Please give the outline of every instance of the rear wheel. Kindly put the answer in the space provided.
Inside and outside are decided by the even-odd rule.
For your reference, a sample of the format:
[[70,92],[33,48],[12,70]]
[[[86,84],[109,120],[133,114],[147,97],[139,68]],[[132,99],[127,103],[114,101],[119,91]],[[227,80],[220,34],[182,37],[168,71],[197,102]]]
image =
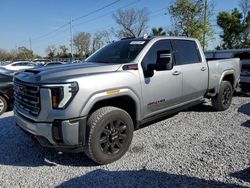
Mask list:
[[89,132],[86,151],[85,152],[87,156],[96,162],[100,164],[105,164],[113,162],[119,159],[125,154],[128,149],[130,145],[132,140],[134,127],[133,122],[129,114],[125,111],[121,109],[114,107],[103,107],[93,112],[88,121],[87,126]]
[[212,105],[214,109],[219,111],[223,111],[229,108],[231,104],[233,95],[233,91],[231,83],[227,81],[222,81],[219,91],[219,92],[216,96],[212,98]]
[[5,99],[5,97],[4,99],[1,95],[0,98],[0,115],[4,113],[7,109],[7,101]]

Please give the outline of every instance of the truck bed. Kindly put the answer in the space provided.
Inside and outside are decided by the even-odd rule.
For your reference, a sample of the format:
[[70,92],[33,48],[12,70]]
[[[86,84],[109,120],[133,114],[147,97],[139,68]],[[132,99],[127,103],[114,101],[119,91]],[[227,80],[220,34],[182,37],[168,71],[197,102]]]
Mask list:
[[238,58],[229,58],[231,59],[212,60],[208,60],[209,74],[209,84],[208,86],[209,90],[215,89],[215,91],[218,91],[221,79],[227,72],[233,72],[235,76],[235,78],[234,78],[236,81],[233,87],[235,89],[239,79],[240,75],[240,59]]

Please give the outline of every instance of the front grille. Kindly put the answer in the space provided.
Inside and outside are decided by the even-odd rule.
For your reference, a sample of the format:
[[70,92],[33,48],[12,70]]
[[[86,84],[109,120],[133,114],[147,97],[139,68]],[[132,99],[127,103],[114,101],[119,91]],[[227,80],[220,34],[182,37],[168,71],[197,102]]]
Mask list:
[[250,64],[242,64],[242,70],[250,70]]
[[40,111],[40,95],[39,86],[38,86],[34,84],[24,82],[16,78],[15,77],[14,84],[14,90],[15,106],[17,110],[23,111],[29,114],[37,117]]

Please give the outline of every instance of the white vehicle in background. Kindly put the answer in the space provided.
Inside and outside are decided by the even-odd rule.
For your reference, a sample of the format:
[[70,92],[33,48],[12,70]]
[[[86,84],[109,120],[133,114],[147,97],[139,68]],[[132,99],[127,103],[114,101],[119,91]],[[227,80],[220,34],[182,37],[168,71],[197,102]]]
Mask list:
[[1,67],[14,72],[25,70],[35,68],[37,66],[36,63],[35,63],[28,61],[16,61],[18,62],[14,62],[6,65],[1,66]]
[[51,60],[47,59],[35,59],[31,62],[35,62],[35,63],[40,65],[44,65],[51,62]]
[[69,63],[75,64],[73,63],[83,63],[83,61],[79,60],[74,60]]
[[6,65],[11,63],[11,61],[0,61],[0,67],[2,67]]

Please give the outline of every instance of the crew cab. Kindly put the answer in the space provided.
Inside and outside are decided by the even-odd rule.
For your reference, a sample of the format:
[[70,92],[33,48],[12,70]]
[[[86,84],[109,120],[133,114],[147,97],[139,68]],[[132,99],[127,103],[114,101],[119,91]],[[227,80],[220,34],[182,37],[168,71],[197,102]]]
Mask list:
[[230,106],[234,90],[238,84],[240,73],[239,59],[230,59],[207,61],[198,40],[190,38],[166,37],[145,37],[141,38],[127,38],[107,45],[89,57],[84,64],[73,64],[28,70],[16,74],[14,79],[15,101],[14,111],[16,123],[20,128],[34,137],[42,146],[55,148],[60,151],[83,152],[94,161],[100,164],[110,163],[122,157],[128,149],[132,141],[133,131],[145,123],[203,102],[205,98],[211,99],[212,105],[218,111],[227,110]]

